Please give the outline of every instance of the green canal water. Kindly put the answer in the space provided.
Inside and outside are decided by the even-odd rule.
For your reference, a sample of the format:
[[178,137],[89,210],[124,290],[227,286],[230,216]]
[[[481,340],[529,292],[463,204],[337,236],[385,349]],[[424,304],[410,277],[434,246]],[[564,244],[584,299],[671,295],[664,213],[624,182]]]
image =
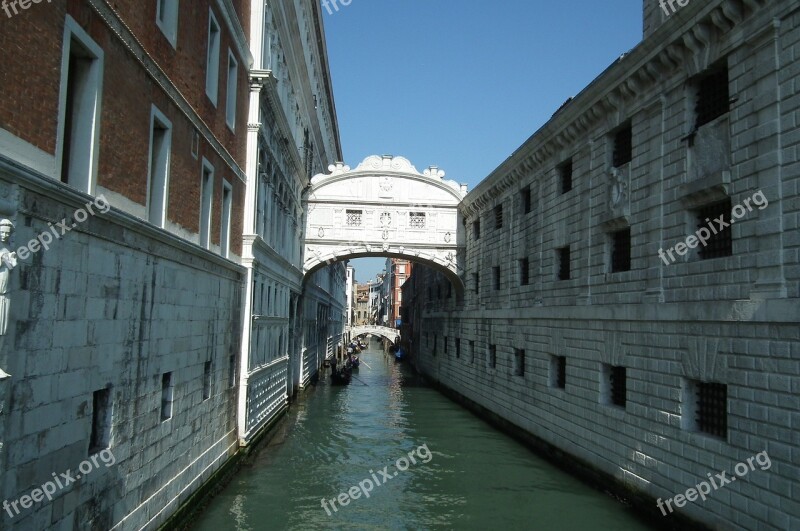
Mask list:
[[330,387],[329,378],[321,378],[316,388],[292,407],[274,439],[212,502],[198,520],[194,529],[203,531],[352,529],[359,530],[402,529],[427,529],[624,530],[649,529],[624,506],[608,496],[579,482],[429,387],[407,367],[396,363],[373,343],[361,356],[364,362],[349,387]]

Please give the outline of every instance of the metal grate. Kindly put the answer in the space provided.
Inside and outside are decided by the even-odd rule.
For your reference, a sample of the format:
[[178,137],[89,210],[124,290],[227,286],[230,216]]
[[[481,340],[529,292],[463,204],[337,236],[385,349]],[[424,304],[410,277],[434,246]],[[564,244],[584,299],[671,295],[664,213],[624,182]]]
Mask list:
[[503,205],[497,205],[494,210],[495,229],[501,229],[503,226]]
[[614,140],[613,162],[613,166],[618,168],[632,161],[632,129],[631,124],[627,124],[615,133]]
[[630,228],[626,228],[612,233],[613,246],[612,255],[612,273],[619,272],[630,271],[631,267],[631,235]]
[[610,372],[610,396],[612,404],[622,407],[625,407],[626,403],[626,368],[619,366],[612,366]]
[[710,205],[696,211],[698,226],[699,229],[704,228],[712,234],[707,240],[705,246],[701,246],[698,252],[701,260],[732,256],[732,236],[730,227],[720,227],[715,220],[719,220],[724,223],[730,223],[732,219],[731,214],[731,199],[727,199],[724,201]]
[[520,191],[520,195],[521,207],[523,213],[526,214],[530,213],[532,209],[531,200],[531,192],[530,187],[525,187]]
[[525,368],[525,350],[521,349],[517,349],[515,352],[515,376],[524,376]]
[[352,227],[358,227],[362,226],[363,210],[346,210],[346,225]]
[[410,215],[410,228],[423,229],[426,227],[426,217],[425,213],[413,212]]
[[529,258],[524,258],[519,261],[520,273],[520,285],[529,285],[529,279],[530,281],[529,272]]
[[561,193],[564,194],[572,190],[573,186],[573,162],[571,159],[559,165],[560,187]]
[[716,383],[697,382],[697,426],[700,431],[722,438],[727,438],[727,385]]
[[556,356],[554,366],[555,374],[554,383],[557,388],[565,389],[566,385],[566,356]]
[[695,109],[697,117],[696,128],[698,128],[729,112],[730,106],[729,79],[727,65],[718,68],[699,79],[697,83],[697,100]]
[[565,247],[557,250],[558,258],[558,280],[569,280],[571,275],[570,266],[570,247]]

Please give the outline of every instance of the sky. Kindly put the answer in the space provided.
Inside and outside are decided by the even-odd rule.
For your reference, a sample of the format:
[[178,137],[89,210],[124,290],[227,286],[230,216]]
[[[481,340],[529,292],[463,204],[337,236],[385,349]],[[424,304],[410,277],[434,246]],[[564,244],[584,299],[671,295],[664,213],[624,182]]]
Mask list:
[[[542,126],[567,99],[576,95],[621,55],[636,46],[642,37],[642,0],[379,0],[351,0],[347,6],[328,0],[328,8],[322,5],[334,94],[345,163],[353,168],[369,155],[393,154],[407,157],[420,171],[434,164],[446,171],[446,177],[474,188]],[[384,269],[385,258],[366,258],[352,261],[358,281],[365,282]]]

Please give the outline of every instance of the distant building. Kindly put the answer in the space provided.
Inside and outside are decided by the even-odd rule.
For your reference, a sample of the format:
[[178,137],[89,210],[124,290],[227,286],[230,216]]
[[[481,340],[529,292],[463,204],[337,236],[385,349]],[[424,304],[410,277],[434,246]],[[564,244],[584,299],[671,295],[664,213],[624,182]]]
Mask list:
[[387,277],[386,283],[387,297],[387,317],[385,325],[392,327],[399,327],[401,323],[402,287],[406,280],[412,274],[413,263],[407,259],[388,258],[386,263]]

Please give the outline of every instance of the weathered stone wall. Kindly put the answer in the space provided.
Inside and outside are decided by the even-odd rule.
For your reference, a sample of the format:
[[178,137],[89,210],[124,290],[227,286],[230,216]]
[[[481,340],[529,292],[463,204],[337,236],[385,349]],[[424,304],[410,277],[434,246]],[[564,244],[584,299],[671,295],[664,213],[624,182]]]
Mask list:
[[[11,518],[4,510],[0,527],[24,529],[135,529],[157,527],[237,449],[235,375],[230,373],[239,350],[241,299],[243,268],[157,229],[117,210],[91,216],[45,249],[18,263],[11,275],[10,313],[12,322],[0,356],[0,366],[12,376],[0,382],[0,439],[4,443],[0,457],[0,495],[10,503],[69,469],[75,478],[80,464],[91,457],[89,449],[93,415],[93,392],[109,388],[112,406],[109,448],[115,459],[102,462],[72,484]],[[92,200],[88,197],[6,166],[0,172],[0,186],[16,206],[13,248],[18,248]],[[173,389],[171,419],[162,420],[162,374],[171,372]],[[205,362],[211,362],[209,397],[204,400]]]
[[[797,62],[795,53],[800,39],[800,12],[795,2],[693,2],[664,22],[658,41],[646,40],[596,80],[481,184],[463,201],[467,247],[464,301],[446,297],[446,278],[418,267],[405,297],[412,320],[408,333],[417,366],[430,377],[552,445],[584,461],[629,488],[650,497],[655,518],[661,518],[655,499],[670,499],[723,470],[732,476],[735,465],[766,451],[772,466],[759,469],[676,511],[719,529],[788,529],[800,526],[800,457],[796,427],[800,419],[800,360],[798,237]],[[749,211],[731,226],[732,256],[703,260],[695,248],[668,265],[658,251],[672,247],[697,231],[696,209],[728,197],[735,208],[761,191],[770,205]],[[696,129],[697,78],[721,62],[727,63],[731,111]],[[727,436],[717,437],[697,430],[692,381],[727,385]],[[612,273],[613,231],[628,227],[631,232],[631,270]],[[630,120],[632,129],[633,159],[613,170],[614,134]],[[608,404],[608,366],[626,367],[626,406]],[[570,280],[559,280],[559,248],[570,246]],[[560,164],[573,160],[572,190],[562,194]],[[554,356],[566,356],[566,386],[558,388]],[[526,213],[521,191],[531,186],[531,212]],[[529,260],[528,283],[523,285],[522,259]],[[495,228],[498,205],[504,210],[502,228]],[[524,350],[522,375],[515,364],[520,350]],[[480,238],[475,238],[475,221],[480,222]],[[493,345],[497,364],[489,363]]]

